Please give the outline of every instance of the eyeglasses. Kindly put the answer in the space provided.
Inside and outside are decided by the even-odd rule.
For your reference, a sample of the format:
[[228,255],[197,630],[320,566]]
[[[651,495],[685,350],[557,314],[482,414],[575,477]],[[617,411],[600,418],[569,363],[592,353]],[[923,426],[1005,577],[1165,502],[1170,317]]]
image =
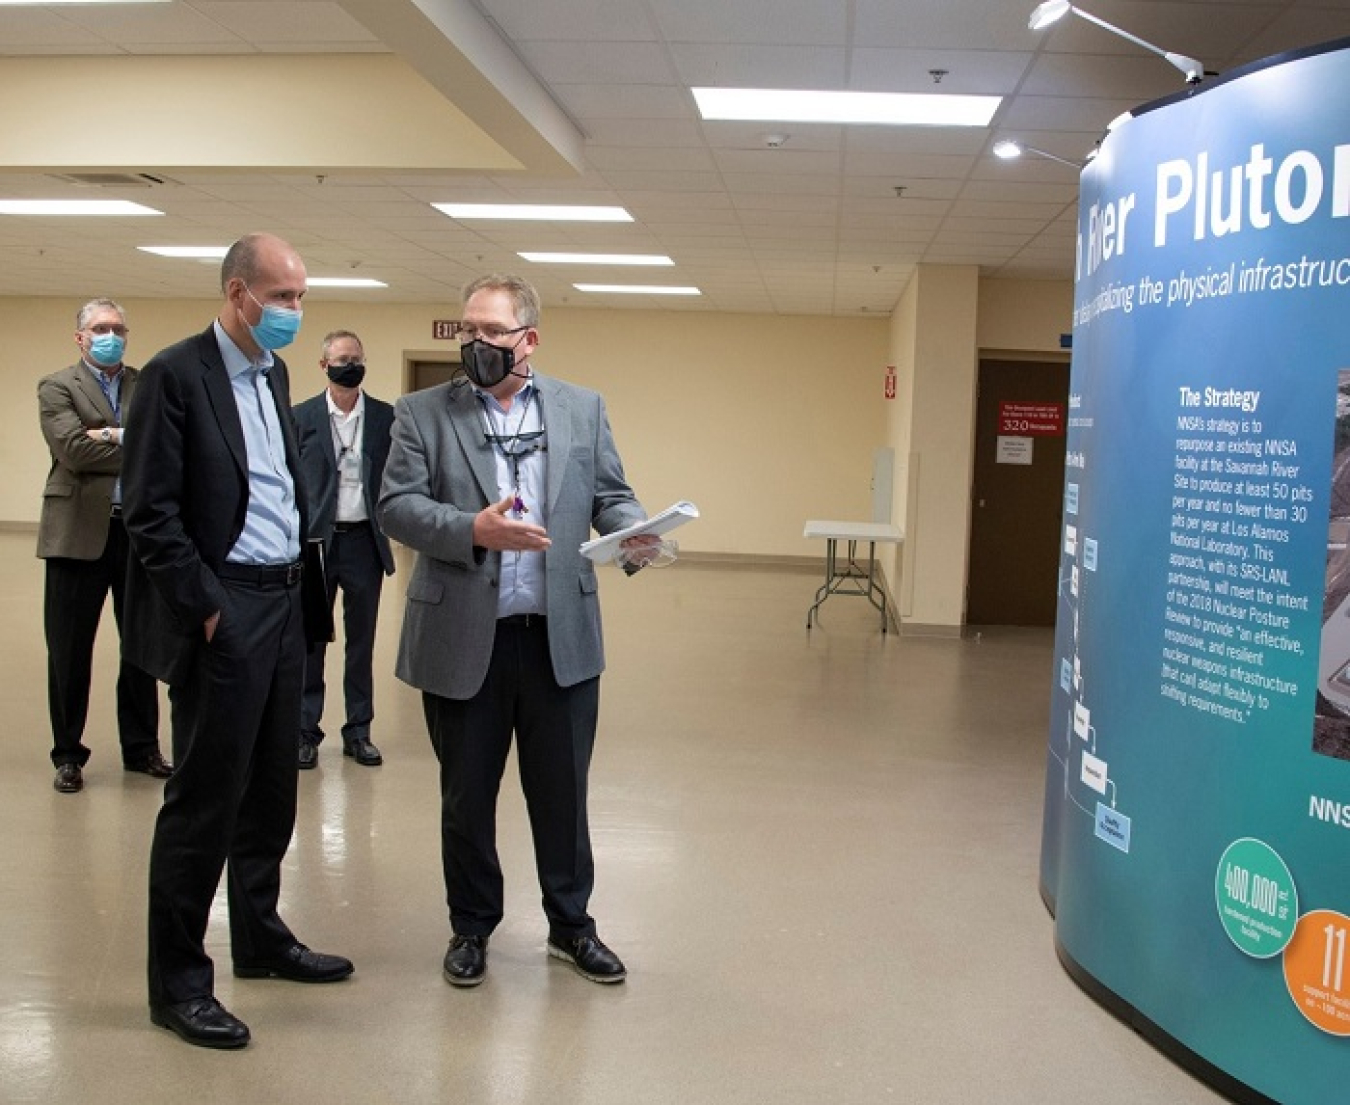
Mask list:
[[86,332],[98,335],[113,334],[124,337],[128,334],[128,328],[120,324],[98,323],[85,328]]
[[498,448],[508,458],[519,458],[537,451],[546,451],[547,447],[544,441],[544,430],[519,432],[509,435],[495,434],[485,429],[485,439],[487,443]]
[[484,340],[490,343],[495,343],[511,335],[530,329],[530,326],[520,326],[509,329],[490,324],[481,327],[471,324],[462,324],[457,335],[462,344],[477,340]]
[[668,567],[678,559],[678,543],[671,539],[663,539],[654,544],[621,547],[615,555],[615,562],[627,572],[631,574],[645,567],[658,568]]

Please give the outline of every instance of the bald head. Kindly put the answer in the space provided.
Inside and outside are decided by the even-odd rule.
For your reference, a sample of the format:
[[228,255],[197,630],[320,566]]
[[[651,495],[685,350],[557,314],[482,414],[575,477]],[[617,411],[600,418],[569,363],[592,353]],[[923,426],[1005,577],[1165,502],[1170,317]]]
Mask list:
[[303,261],[291,245],[275,235],[260,232],[248,234],[237,241],[228,250],[221,269],[221,283],[224,301],[218,320],[237,346],[251,358],[259,357],[262,351],[254,336],[253,328],[258,326],[265,307],[276,307],[298,312],[307,289],[307,274]]

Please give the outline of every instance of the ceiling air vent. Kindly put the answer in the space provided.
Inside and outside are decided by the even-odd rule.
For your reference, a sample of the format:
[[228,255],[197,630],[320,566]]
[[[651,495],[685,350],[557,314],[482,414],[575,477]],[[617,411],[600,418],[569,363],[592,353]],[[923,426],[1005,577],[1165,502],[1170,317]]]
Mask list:
[[52,174],[55,178],[71,184],[94,187],[152,187],[161,185],[179,183],[168,178],[144,173],[95,173]]

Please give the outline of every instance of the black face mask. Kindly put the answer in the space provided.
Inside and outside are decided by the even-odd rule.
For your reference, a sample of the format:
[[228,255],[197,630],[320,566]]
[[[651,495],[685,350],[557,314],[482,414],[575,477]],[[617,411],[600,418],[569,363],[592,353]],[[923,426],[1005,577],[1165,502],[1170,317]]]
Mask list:
[[359,386],[364,378],[366,367],[362,362],[352,362],[347,364],[329,364],[326,370],[328,378],[336,385],[346,388],[354,388]]
[[[505,347],[494,345],[482,339],[478,338],[461,346],[461,364],[468,378],[479,388],[492,389],[509,375],[527,376],[527,373],[515,373],[515,363],[514,347]],[[509,333],[515,333],[529,328],[522,325]]]

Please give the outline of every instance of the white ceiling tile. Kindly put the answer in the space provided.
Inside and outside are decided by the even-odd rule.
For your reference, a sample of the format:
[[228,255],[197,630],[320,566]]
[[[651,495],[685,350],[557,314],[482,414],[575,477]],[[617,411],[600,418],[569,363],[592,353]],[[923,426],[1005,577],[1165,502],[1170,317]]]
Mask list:
[[738,0],[734,4],[721,0],[647,0],[661,31],[670,42],[790,45],[831,47],[847,45],[849,6],[845,4],[775,0]]
[[848,87],[849,65],[847,52],[844,48],[818,44],[790,46],[694,42],[676,42],[670,48],[679,80],[688,86],[825,90],[841,90]]
[[[322,185],[309,173],[261,171],[242,164],[182,174],[178,184],[101,190],[111,198],[153,198],[165,219],[96,226],[0,219],[0,294],[86,295],[89,282],[115,284],[121,296],[216,295],[214,266],[172,264],[135,252],[136,244],[224,244],[246,230],[268,229],[291,236],[317,269],[381,273],[401,301],[453,302],[464,279],[482,267],[518,266],[517,249],[670,252],[681,278],[707,287],[696,302],[656,302],[650,309],[859,314],[889,312],[919,261],[971,264],[997,276],[1064,279],[1071,275],[1077,224],[1077,171],[1042,157],[999,162],[989,148],[1003,136],[1077,162],[1118,113],[1180,88],[1176,71],[1125,40],[1073,17],[1045,33],[1027,31],[1029,7],[1000,0],[736,0],[473,0],[509,37],[502,55],[520,58],[586,141],[582,171],[480,172],[334,169]],[[179,0],[171,6],[10,9],[0,16],[0,56],[172,55],[381,52],[391,48],[334,0]],[[1102,17],[1221,71],[1266,54],[1346,34],[1350,0],[1098,0]],[[701,122],[689,90],[691,84],[981,93],[1007,97],[991,128],[910,128]],[[450,200],[621,204],[637,221],[621,225],[458,222],[428,206]],[[27,198],[89,193],[50,174],[0,170],[0,194]],[[451,99],[457,94],[444,75],[464,62],[454,46],[427,36],[423,75]],[[570,289],[570,274],[530,265],[546,301],[600,304]],[[486,115],[488,131],[518,129],[520,116],[504,111]],[[384,0],[384,9],[420,18],[412,0]],[[768,134],[785,136],[780,150],[768,149]],[[613,307],[640,306],[615,296]]]

